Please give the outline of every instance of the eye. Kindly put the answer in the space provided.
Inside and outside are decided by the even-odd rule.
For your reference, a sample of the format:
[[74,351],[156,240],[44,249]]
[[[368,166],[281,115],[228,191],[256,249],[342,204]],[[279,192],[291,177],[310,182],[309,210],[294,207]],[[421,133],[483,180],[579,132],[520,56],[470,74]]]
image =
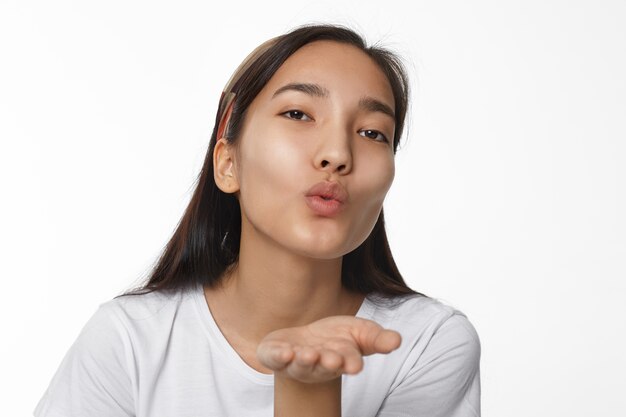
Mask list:
[[312,118],[311,118],[303,112],[299,110],[290,110],[283,113],[281,114],[284,115],[288,115],[287,117],[291,119],[300,120],[312,120]]
[[372,139],[376,139],[377,141],[388,142],[389,142],[385,135],[380,132],[376,130],[375,130],[365,129],[367,130],[362,130],[358,133],[362,135],[360,136],[364,136]]

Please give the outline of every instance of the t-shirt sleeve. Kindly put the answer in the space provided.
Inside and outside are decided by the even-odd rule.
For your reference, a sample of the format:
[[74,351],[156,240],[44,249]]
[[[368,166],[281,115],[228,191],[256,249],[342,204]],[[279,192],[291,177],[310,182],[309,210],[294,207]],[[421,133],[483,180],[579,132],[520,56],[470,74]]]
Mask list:
[[123,325],[115,313],[113,305],[106,303],[99,307],[83,328],[78,337],[63,359],[48,388],[34,410],[34,417],[127,417],[135,415],[133,403],[132,386],[127,356],[130,345]]
[[479,337],[475,329],[463,314],[453,314],[439,327],[404,379],[389,393],[377,415],[383,417],[480,417],[480,365],[481,347]]

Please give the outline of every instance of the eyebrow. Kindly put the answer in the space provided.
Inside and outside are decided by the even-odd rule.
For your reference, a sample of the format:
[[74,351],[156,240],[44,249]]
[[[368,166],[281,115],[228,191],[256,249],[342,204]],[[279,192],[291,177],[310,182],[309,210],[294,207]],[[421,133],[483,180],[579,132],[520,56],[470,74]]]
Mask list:
[[323,98],[329,97],[330,93],[327,89],[317,84],[303,83],[290,83],[281,87],[274,92],[272,99],[278,95],[286,91],[292,90],[299,91],[312,96]]
[[370,97],[362,97],[359,102],[359,108],[363,109],[369,112],[380,112],[389,116],[395,120],[395,112],[391,108],[391,107],[377,99]]
[[[317,84],[305,83],[289,83],[277,89],[273,94],[272,99],[283,92],[290,91],[298,91],[315,97],[324,98],[329,98],[330,93],[327,89]],[[359,104],[359,108],[369,112],[380,112],[389,116],[395,120],[395,113],[390,106],[375,98],[367,96],[360,98]]]

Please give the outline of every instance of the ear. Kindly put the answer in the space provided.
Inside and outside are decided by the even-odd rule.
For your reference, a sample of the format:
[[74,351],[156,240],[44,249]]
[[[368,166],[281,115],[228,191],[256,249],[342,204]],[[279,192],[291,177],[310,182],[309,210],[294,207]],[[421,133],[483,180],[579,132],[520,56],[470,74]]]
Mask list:
[[235,174],[235,156],[231,144],[230,146],[225,138],[221,138],[216,143],[213,154],[214,178],[215,182],[219,189],[226,193],[233,193],[239,190],[239,184]]

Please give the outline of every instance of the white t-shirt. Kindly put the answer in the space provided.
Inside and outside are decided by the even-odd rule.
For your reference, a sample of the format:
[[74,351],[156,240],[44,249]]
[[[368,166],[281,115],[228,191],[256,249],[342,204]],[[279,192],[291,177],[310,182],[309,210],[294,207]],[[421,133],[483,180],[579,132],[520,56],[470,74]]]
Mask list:
[[[64,357],[48,388],[34,410],[35,417],[257,417],[273,417],[273,375],[259,372],[247,365],[230,345],[213,319],[202,288],[199,284],[193,290],[119,297],[101,304]],[[402,337],[401,347],[388,354],[376,354],[364,357],[364,368],[358,375],[342,375],[342,417],[417,417],[480,417],[480,341],[475,329],[463,313],[435,299],[416,296],[403,299],[395,305],[378,305],[374,296],[367,296],[356,316],[372,320],[384,327],[398,331]]]

